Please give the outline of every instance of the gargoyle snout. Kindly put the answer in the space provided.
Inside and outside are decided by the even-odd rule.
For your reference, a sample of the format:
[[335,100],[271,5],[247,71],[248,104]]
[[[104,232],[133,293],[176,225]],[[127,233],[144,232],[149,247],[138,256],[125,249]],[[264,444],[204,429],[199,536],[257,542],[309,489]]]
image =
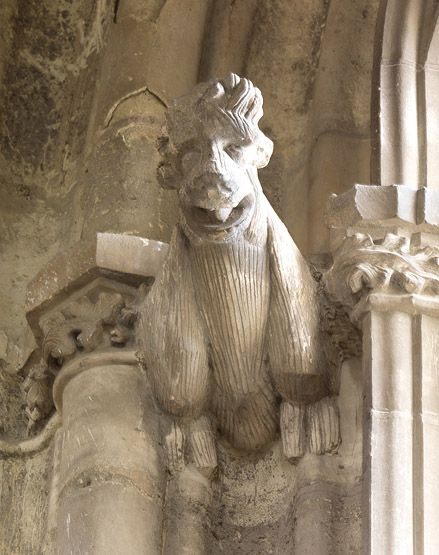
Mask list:
[[230,179],[224,173],[213,171],[205,171],[196,177],[193,181],[195,188],[199,190],[203,190],[207,192],[212,191],[209,196],[214,194],[213,191],[216,191],[219,196],[230,193],[233,189],[231,185]]

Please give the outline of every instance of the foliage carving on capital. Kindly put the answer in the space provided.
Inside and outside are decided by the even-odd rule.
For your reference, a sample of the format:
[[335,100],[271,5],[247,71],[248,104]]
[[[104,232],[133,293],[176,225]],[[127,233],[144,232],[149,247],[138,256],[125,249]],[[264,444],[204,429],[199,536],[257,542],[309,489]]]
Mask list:
[[43,358],[48,365],[54,365],[59,367],[68,359],[79,352],[90,352],[102,346],[122,346],[128,343],[132,337],[132,330],[136,315],[135,311],[126,302],[121,293],[101,291],[94,303],[87,295],[70,303],[59,311],[51,315],[41,323],[44,333],[44,337],[42,346]]
[[[77,355],[91,352],[98,349],[126,347],[134,342],[134,324],[137,318],[136,303],[138,298],[133,298],[113,290],[103,290],[94,295],[92,290],[41,318],[40,324],[43,334],[41,349],[41,360],[31,367],[22,387],[26,401],[26,414],[29,420],[29,428],[33,427],[41,420],[47,417],[53,408],[52,387],[55,376],[66,362],[72,359]],[[142,285],[137,292],[141,296],[144,292]]]
[[439,249],[435,247],[413,247],[408,238],[388,233],[383,240],[374,242],[368,234],[357,233],[345,239],[339,249],[335,252],[333,265],[325,275],[325,279],[328,290],[333,296],[345,305],[352,308],[365,296],[371,292],[380,292],[390,294],[399,294],[403,293],[433,295],[439,293]]

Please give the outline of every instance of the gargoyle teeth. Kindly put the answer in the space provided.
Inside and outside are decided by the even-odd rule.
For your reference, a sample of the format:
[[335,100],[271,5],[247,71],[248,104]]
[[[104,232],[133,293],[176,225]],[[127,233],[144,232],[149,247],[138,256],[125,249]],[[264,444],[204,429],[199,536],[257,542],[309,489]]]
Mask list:
[[222,222],[225,222],[228,218],[233,209],[234,208],[222,208],[214,211],[216,219]]

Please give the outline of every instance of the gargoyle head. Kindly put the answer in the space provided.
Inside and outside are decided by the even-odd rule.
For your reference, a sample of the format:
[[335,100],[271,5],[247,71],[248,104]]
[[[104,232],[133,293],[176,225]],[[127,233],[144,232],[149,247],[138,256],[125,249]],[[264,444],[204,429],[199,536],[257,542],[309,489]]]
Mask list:
[[158,169],[158,176],[163,187],[178,189],[182,212],[188,226],[197,234],[216,233],[245,225],[251,218],[255,203],[255,188],[259,186],[256,170],[268,164],[273,148],[272,141],[266,137],[258,127],[258,122],[262,115],[262,96],[259,90],[247,79],[231,74],[224,80],[217,79],[199,85],[189,94],[174,101],[168,112],[167,125],[168,136],[162,138],[159,147],[163,160]]

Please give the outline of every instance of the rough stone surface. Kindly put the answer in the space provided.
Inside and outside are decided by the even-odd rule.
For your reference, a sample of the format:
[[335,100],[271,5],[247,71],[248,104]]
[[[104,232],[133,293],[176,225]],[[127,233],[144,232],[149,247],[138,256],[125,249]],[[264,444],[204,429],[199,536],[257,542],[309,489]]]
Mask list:
[[[158,157],[154,144],[160,133],[168,100],[189,90],[197,81],[234,71],[252,78],[263,91],[267,108],[262,130],[275,141],[278,153],[261,179],[267,194],[302,249],[315,252],[327,246],[321,213],[328,192],[341,192],[355,182],[366,182],[369,147],[369,96],[376,1],[344,0],[302,2],[285,0],[216,0],[209,2],[194,0],[135,0],[80,2],[61,0],[4,0],[0,6],[1,35],[0,40],[0,109],[5,116],[0,125],[0,277],[0,328],[6,332],[8,348],[0,352],[0,424],[3,438],[25,438],[26,431],[21,384],[33,360],[26,362],[24,302],[27,283],[55,256],[80,239],[94,236],[95,231],[128,232],[167,242],[176,219],[176,200],[174,192],[161,192],[154,173]],[[8,553],[38,553],[43,528],[47,470],[51,463],[43,454],[21,459],[4,460],[2,491],[8,511],[0,510],[1,551]],[[30,526],[19,532],[18,523],[23,519]],[[25,494],[11,496],[21,488]],[[17,346],[21,355],[13,355]]]

